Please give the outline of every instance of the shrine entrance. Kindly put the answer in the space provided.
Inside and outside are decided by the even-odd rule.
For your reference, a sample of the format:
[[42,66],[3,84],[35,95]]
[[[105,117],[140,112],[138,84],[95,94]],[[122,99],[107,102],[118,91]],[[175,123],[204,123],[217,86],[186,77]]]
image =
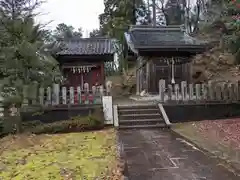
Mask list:
[[[155,58],[146,63],[153,70],[149,72],[148,76],[146,72],[142,75],[147,77],[145,78],[148,78],[148,82],[143,88],[148,90],[148,92],[159,92],[159,81],[160,79],[164,79],[168,84],[172,84],[179,83],[183,80],[190,82],[191,80],[191,66],[190,58],[184,57],[158,57],[160,58]],[[148,67],[146,66],[145,70]]]
[[204,43],[186,34],[182,26],[177,26],[155,27],[149,26],[133,25],[125,34],[125,38],[129,47],[132,52],[136,54],[137,58],[136,65],[136,93],[138,96],[141,92],[145,91],[150,94],[154,94],[159,93],[159,80],[163,79],[172,84],[178,83],[182,81],[190,82],[192,77],[191,71],[191,61],[192,57],[199,53],[205,52],[206,47]]
[[77,66],[66,68],[64,68],[63,73],[64,71],[64,76],[66,79],[66,84],[68,84],[71,86],[75,87],[80,86],[83,90],[84,86],[85,81],[86,82],[88,83],[90,87],[98,85],[100,85],[102,80],[101,79],[101,74],[100,76],[101,71],[101,67],[96,65],[88,65],[84,66]]
[[114,46],[114,42],[112,39],[104,38],[84,38],[80,39],[73,40],[66,42],[66,49],[58,53],[57,59],[59,63],[65,79],[62,85],[70,87],[80,87],[82,90],[84,87],[84,83],[88,83],[90,89],[95,86],[105,85],[105,81],[104,62],[113,62],[115,53]]

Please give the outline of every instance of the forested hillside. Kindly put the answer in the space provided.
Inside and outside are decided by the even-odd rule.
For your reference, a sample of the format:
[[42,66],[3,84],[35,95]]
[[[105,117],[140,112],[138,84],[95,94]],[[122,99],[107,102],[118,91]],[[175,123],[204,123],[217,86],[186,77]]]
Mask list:
[[[111,0],[104,0],[105,8],[104,13],[100,15],[100,31],[103,35],[107,35],[117,39],[121,45],[123,44],[123,33],[128,29],[129,25],[136,24],[153,24],[153,17],[156,17],[156,23],[158,26],[167,25],[179,25],[184,24],[187,32],[189,34],[207,42],[211,47],[206,53],[195,58],[195,73],[201,74],[201,80],[205,80],[209,78],[212,78],[220,72],[225,71],[229,72],[229,68],[236,74],[239,69],[235,70],[240,62],[240,18],[239,14],[240,10],[240,0],[235,0],[231,1],[225,0],[198,0],[194,1],[184,0],[169,0],[165,2],[164,0],[138,0],[121,0],[117,1]],[[126,59],[123,58],[122,54],[123,46],[119,46],[119,52],[120,57],[119,62],[119,70],[121,71],[127,68]]]

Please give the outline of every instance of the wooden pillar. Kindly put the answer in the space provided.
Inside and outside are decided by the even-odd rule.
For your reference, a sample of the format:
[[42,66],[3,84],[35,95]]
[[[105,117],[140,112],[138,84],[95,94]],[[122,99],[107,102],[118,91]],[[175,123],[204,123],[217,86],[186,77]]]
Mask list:
[[140,55],[137,59],[137,68],[136,72],[137,70],[136,74],[137,78],[136,76],[137,80],[136,89],[136,94],[139,95],[143,89],[142,90],[143,86],[143,76],[142,78],[143,74],[142,67],[143,59]]
[[148,93],[149,91],[149,89],[150,85],[149,87],[150,83],[150,71],[151,63],[149,60],[146,65],[146,89]]
[[138,67],[137,65],[136,72],[136,95],[139,95],[140,94],[139,81],[140,76],[138,68]]
[[152,66],[151,71],[151,82],[150,87],[151,91],[159,93],[158,92],[158,81],[156,79],[156,64],[152,59],[151,61],[151,65],[152,63],[151,68]]
[[102,85],[105,85],[105,80],[104,67],[104,62],[102,62],[100,68],[101,68],[100,72],[101,70],[101,77]]
[[140,73],[139,84],[139,88],[140,94],[143,90],[143,79],[144,81],[143,76],[143,58],[141,57],[139,58],[140,64],[140,71],[139,69]]

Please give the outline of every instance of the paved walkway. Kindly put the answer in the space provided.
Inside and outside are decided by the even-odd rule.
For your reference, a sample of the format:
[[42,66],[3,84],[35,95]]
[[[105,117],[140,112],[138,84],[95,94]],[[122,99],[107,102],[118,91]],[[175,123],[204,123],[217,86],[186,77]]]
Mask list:
[[120,130],[118,135],[119,141],[123,147],[123,157],[126,161],[127,165],[128,176],[129,180],[239,180],[240,178],[236,175],[230,172],[222,166],[217,163],[216,160],[212,159],[206,155],[198,149],[189,143],[182,139],[178,137],[169,130]]

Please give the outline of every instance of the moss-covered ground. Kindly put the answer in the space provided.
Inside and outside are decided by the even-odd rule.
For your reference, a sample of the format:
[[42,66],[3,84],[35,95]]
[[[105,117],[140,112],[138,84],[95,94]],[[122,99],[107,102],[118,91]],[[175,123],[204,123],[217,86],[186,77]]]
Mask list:
[[0,140],[0,179],[3,180],[51,180],[79,180],[84,179],[88,180],[97,179],[111,179],[113,169],[115,169],[117,165],[117,159],[115,142],[116,138],[115,131],[111,128],[106,130],[91,132],[71,133],[67,134],[47,135],[29,135],[9,136]]

